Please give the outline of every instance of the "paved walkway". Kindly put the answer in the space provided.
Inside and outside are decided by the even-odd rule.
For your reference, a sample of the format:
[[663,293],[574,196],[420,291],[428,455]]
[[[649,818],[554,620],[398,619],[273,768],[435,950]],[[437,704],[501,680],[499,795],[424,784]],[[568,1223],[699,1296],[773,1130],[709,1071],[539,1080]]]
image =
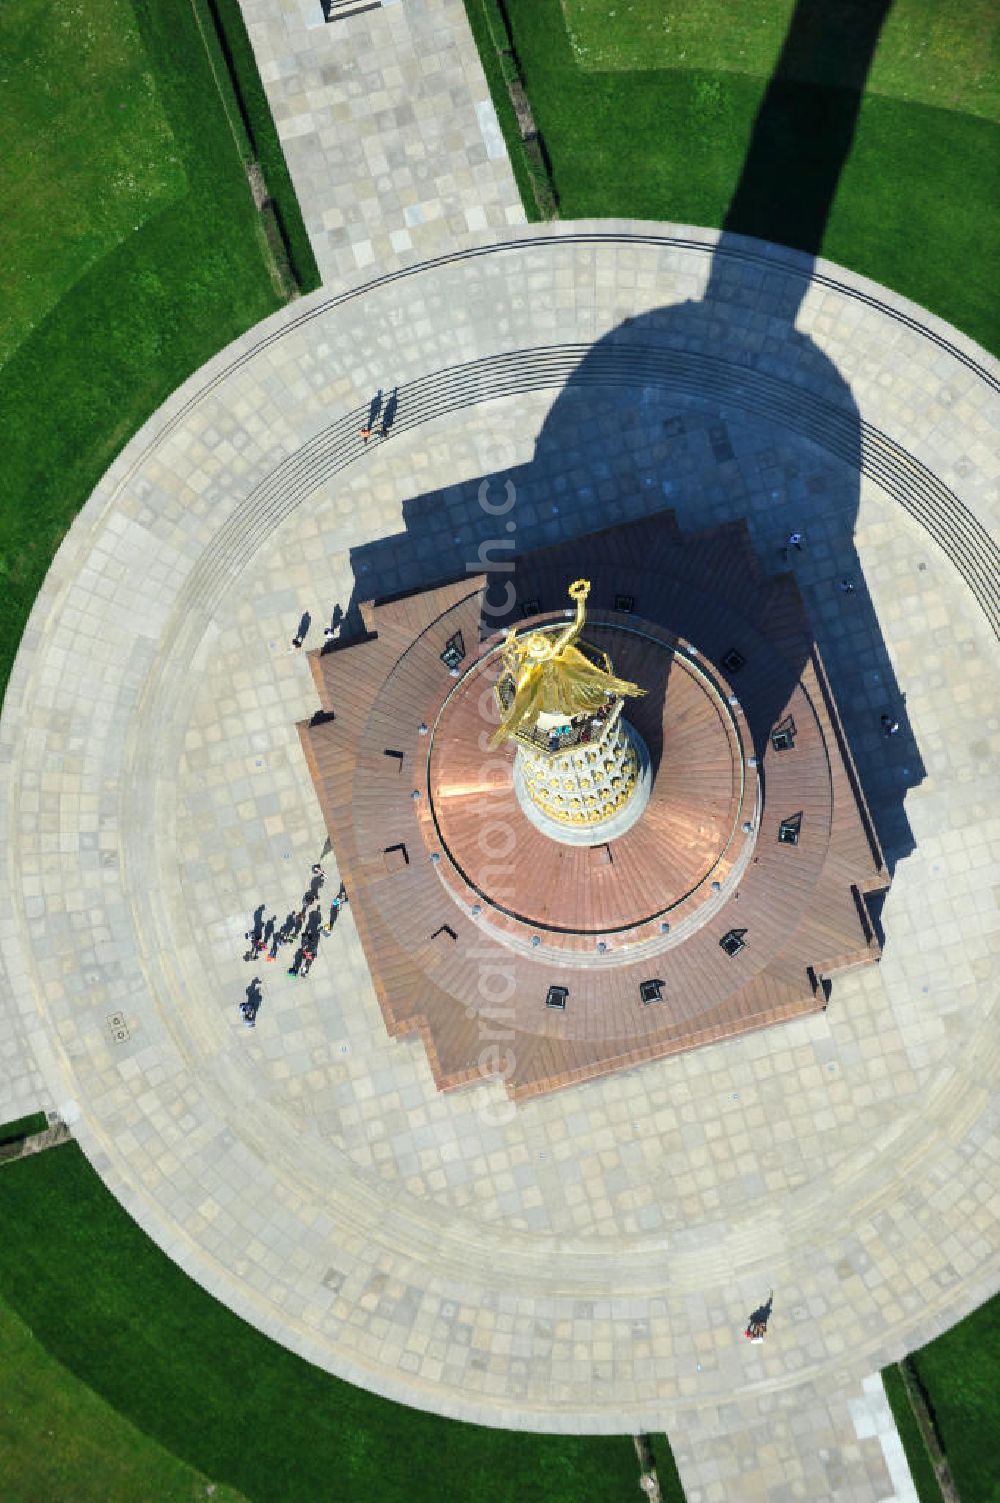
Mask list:
[[[5,869],[2,928],[4,1034],[21,1029],[47,1092],[112,1190],[173,1258],[240,1314],[322,1366],[407,1402],[486,1423],[591,1432],[668,1428],[690,1500],[879,1499],[893,1495],[883,1446],[854,1428],[864,1377],[947,1327],[996,1287],[995,1053],[998,693],[996,644],[973,592],[904,501],[943,482],[995,534],[999,404],[982,352],[903,300],[826,265],[805,293],[801,258],[695,231],[607,224],[512,234],[494,250],[303,300],[223,352],[172,398],[122,453],[69,532],[30,619],[0,723]],[[236,1008],[251,977],[243,936],[258,902],[282,915],[298,900],[325,837],[293,724],[316,706],[307,664],[288,644],[301,610],[313,612],[312,643],[333,603],[388,588],[473,565],[490,520],[478,498],[482,476],[515,485],[517,548],[672,504],[685,526],[745,515],[766,558],[794,525],[808,534],[798,571],[896,880],[885,908],[883,965],[836,982],[827,1013],[517,1107],[492,1083],[438,1096],[421,1045],[386,1037],[348,909],[304,982],[260,966],[265,998],[253,1033]],[[396,433],[365,452],[353,436],[372,391],[400,384]],[[518,351],[575,347],[577,373],[491,385],[496,370],[524,370]],[[587,379],[590,343],[610,334],[623,372],[617,388]],[[774,1287],[775,1312],[763,1346],[742,1339],[745,1317]],[[437,372],[464,364],[460,404],[446,409]],[[877,729],[886,705],[905,722],[891,743]]]
[[381,6],[325,24],[319,0],[241,0],[248,32],[324,283],[395,259],[426,259],[468,239],[492,240],[503,227],[523,224],[525,216],[462,0],[384,0]]
[[893,1489],[886,1499],[887,1503],[920,1503],[880,1374],[873,1374],[863,1381],[861,1397],[851,1401],[850,1408],[858,1440],[866,1440],[873,1437],[879,1441]]
[[4,1020],[3,1035],[0,1039],[0,1122],[14,1121],[44,1106],[47,1101],[47,1091],[44,1079],[37,1065],[23,1024],[14,1008],[8,1008]]

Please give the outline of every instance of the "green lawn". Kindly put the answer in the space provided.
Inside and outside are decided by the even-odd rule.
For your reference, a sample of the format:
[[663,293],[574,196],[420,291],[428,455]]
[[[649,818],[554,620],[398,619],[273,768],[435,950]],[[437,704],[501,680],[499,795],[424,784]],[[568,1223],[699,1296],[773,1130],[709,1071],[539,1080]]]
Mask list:
[[[3,1503],[150,1503],[187,1503],[207,1497],[206,1489],[211,1480],[178,1460],[114,1410],[51,1356],[12,1309],[0,1299],[0,1371],[3,1375],[3,1394],[0,1403],[0,1449]],[[217,1484],[213,1503],[242,1503],[242,1494]]]
[[[561,0],[574,55],[580,66],[593,71],[668,69],[736,72],[767,78],[775,67],[797,0],[738,0],[738,4],[725,4],[723,0],[613,0]],[[994,0],[965,0],[961,6],[942,5],[941,0],[894,0],[881,32],[868,83],[869,91],[1000,120],[1000,32]],[[822,49],[800,60],[796,75],[804,82],[829,83],[828,52]],[[838,0],[847,15],[852,5],[867,5],[870,0]]]
[[8,357],[87,270],[132,236],[142,223],[185,195],[186,176],[171,126],[162,107],[129,0],[107,0],[91,7],[82,25],[76,11],[39,0],[8,0],[0,13],[4,66],[4,107],[0,114],[0,156],[14,179],[0,228],[0,295],[4,312],[0,335],[0,361]]
[[[24,1500],[101,1498],[104,1503],[133,1503],[147,1495],[137,1490],[161,1447],[177,1461],[167,1474],[174,1492],[155,1493],[155,1500],[181,1498],[191,1471],[224,1484],[254,1503],[364,1503],[441,1503],[442,1498],[476,1503],[618,1503],[637,1496],[638,1464],[630,1437],[546,1437],[453,1423],[384,1400],[323,1373],[259,1334],[215,1301],[153,1246],[106,1190],[74,1143],[0,1168],[0,1308],[0,1343],[9,1342],[16,1385],[15,1414],[5,1416],[25,1472]],[[92,1462],[91,1423],[107,1436],[104,1491],[84,1492],[76,1471]],[[68,1490],[45,1493],[46,1469],[32,1483],[31,1438],[49,1431],[56,1456],[39,1458],[39,1468],[63,1468]]]
[[[615,64],[583,67],[568,35],[561,0],[506,0],[529,98],[551,159],[562,218],[623,216],[714,226],[724,223],[790,4],[756,0],[737,9],[688,1],[678,9],[696,46],[670,67],[650,68],[669,53],[651,44],[629,52],[619,23],[639,11],[650,19],[664,9],[652,0],[621,0],[614,6],[589,0],[565,0],[565,9],[585,21],[592,48],[601,37]],[[887,284],[954,323],[990,348],[1000,348],[1000,323],[994,268],[1000,261],[1000,128],[995,119],[997,78],[987,62],[996,45],[998,13],[979,0],[967,7],[939,7],[926,44],[932,59],[914,59],[911,80],[905,62],[927,0],[901,0],[901,39],[889,46],[896,15],[890,12],[872,74],[884,74],[883,92],[865,92],[852,150],[838,185],[822,245],[822,254]],[[754,70],[736,72],[732,65],[734,15],[751,20],[756,13],[769,19],[768,40],[754,47]],[[940,64],[947,108],[914,101],[929,95]],[[788,243],[796,244],[794,186],[785,199]]]
[[0,16],[4,108],[0,113],[0,140],[7,188],[3,220],[4,329],[0,337],[0,425],[4,434],[4,498],[0,513],[0,691],[4,685],[31,605],[66,527],[119,448],[175,387],[222,346],[275,309],[282,301],[261,224],[247,185],[238,136],[225,112],[190,0],[87,0],[76,7],[45,6],[38,0],[5,0]]

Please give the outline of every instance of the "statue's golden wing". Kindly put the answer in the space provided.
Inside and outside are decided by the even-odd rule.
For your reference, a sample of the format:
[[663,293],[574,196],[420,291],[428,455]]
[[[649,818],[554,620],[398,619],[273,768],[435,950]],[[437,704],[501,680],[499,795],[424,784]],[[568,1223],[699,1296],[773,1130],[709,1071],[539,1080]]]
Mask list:
[[647,692],[636,684],[621,678],[598,667],[577,648],[572,646],[565,649],[553,666],[559,676],[564,708],[569,713],[581,713],[599,708],[610,694],[635,697],[643,695]]
[[[603,691],[591,687],[587,681],[587,674],[590,669],[590,663],[573,648],[563,649],[558,659],[547,661],[543,666],[540,699],[542,709],[548,713],[569,715],[578,714],[595,708],[604,701]],[[584,666],[580,668],[575,659],[580,660]]]

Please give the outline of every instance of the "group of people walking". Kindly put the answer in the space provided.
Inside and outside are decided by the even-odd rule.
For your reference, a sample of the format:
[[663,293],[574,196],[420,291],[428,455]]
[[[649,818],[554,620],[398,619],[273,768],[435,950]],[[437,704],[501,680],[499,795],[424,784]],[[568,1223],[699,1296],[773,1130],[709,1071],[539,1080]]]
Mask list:
[[398,404],[398,388],[394,388],[384,404],[381,389],[371,401],[367,420],[359,431],[359,437],[366,446],[372,439],[383,439],[388,437],[394,421]]
[[[328,918],[324,925],[324,906],[320,896],[325,882],[325,873],[321,864],[316,862],[312,868],[310,883],[304,894],[299,908],[288,913],[280,926],[276,914],[265,920],[265,905],[261,904],[254,912],[252,926],[245,936],[249,945],[243,960],[253,963],[263,957],[266,963],[275,962],[282,946],[295,945],[293,958],[286,971],[289,976],[303,978],[308,975],[317,955],[322,934],[331,933],[341,908],[349,901],[344,882],[330,903]],[[240,1003],[240,1010],[247,1027],[254,1027],[262,998],[259,979],[255,978],[247,990],[246,999]]]

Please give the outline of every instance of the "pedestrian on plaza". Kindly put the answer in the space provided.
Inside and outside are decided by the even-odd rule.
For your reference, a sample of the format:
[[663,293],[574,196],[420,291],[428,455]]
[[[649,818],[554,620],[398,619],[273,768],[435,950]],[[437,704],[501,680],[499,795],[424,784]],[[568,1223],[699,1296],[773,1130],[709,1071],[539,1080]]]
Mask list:
[[850,578],[845,577],[839,581],[838,586],[839,591],[846,594],[855,593],[855,586],[853,582]]
[[380,419],[376,418],[370,420],[368,424],[359,430],[359,435],[366,445],[373,438],[380,438],[385,436],[384,422]]
[[305,915],[305,908],[294,914],[292,927],[288,937],[289,941],[294,940],[298,935],[301,930]]
[[325,928],[326,933],[331,933],[339,913],[340,908],[346,904],[348,900],[346,890],[342,882],[340,890],[331,903],[329,921]]
[[370,402],[366,422],[361,431],[361,436],[367,441],[381,425],[382,401],[382,391],[380,387]]
[[754,1311],[749,1318],[747,1327],[744,1334],[751,1342],[758,1343],[764,1340],[767,1325],[773,1306],[773,1291],[770,1292],[768,1302]]
[[302,615],[299,623],[292,640],[292,648],[296,650],[300,649],[308,632],[311,621],[311,614],[306,610]]
[[300,978],[307,976],[315,957],[315,950],[306,947],[303,951],[303,963],[299,973]]
[[883,713],[880,718],[880,722],[884,736],[888,738],[896,734],[900,730],[899,722],[891,715],[887,713]]
[[783,552],[786,560],[790,550],[794,549],[799,552],[803,551],[804,540],[804,534],[798,531],[793,531],[788,536]]
[[254,1027],[256,1018],[262,999],[260,981],[256,976],[246,988],[246,997],[239,1005],[244,1022],[249,1027]]
[[277,933],[278,944],[284,944],[288,942],[292,936],[294,930],[295,920],[295,912],[289,912],[286,917]]
[[344,622],[344,611],[338,602],[333,610],[329,624],[324,629],[324,647],[329,649],[337,638]]
[[251,930],[246,932],[245,937],[249,944],[249,948],[244,957],[246,961],[253,961],[259,955],[262,945],[264,925],[263,918],[265,905],[261,903],[253,913],[253,921]]

